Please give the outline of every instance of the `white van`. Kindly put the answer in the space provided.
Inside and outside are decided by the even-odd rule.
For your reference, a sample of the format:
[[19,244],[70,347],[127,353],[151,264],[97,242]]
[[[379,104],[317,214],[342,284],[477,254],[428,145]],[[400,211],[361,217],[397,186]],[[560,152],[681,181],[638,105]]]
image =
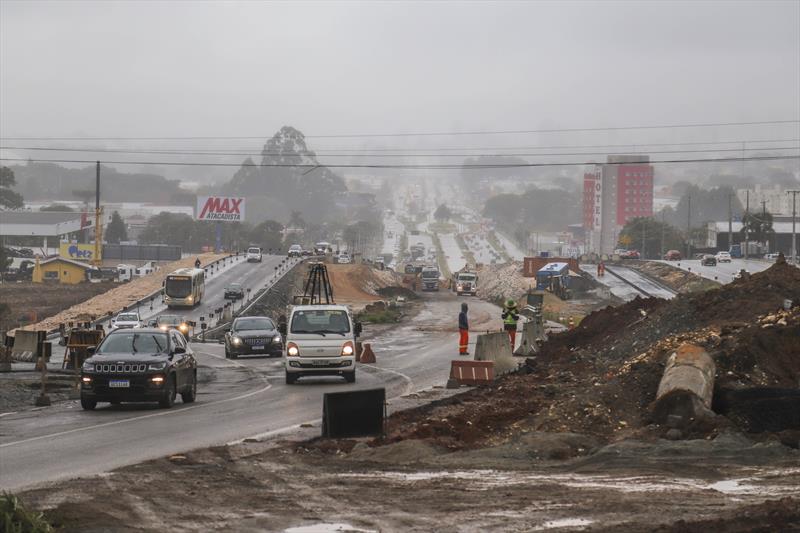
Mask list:
[[361,334],[361,324],[353,321],[352,314],[346,305],[300,305],[291,308],[287,324],[280,325],[285,339],[285,375],[287,384],[293,384],[301,376],[325,376],[329,375],[342,376],[349,383],[355,382],[355,348],[356,338]]
[[247,262],[262,262],[262,250],[258,247],[248,247],[246,258]]
[[134,276],[137,268],[133,265],[125,264],[118,264],[116,268],[117,268],[117,277],[118,281],[123,282],[131,281]]

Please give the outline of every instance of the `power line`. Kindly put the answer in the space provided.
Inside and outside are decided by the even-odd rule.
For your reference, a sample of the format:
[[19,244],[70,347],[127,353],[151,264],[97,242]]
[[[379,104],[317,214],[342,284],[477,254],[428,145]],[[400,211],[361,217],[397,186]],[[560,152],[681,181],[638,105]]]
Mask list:
[[[505,168],[562,167],[601,165],[700,163],[750,161],[793,160],[800,160],[800,156],[753,156],[747,157],[684,159],[644,160],[609,163],[604,161],[524,163],[494,164],[337,164],[320,165],[316,164],[267,164],[187,162],[149,161],[102,161],[108,165],[142,165],[165,166],[230,167],[291,168],[313,169],[322,167],[331,168],[403,169],[434,170],[492,169]],[[0,158],[0,161],[63,163],[96,163],[96,160],[7,158]]]
[[[322,157],[378,157],[387,158],[410,157],[513,157],[579,156],[592,155],[629,155],[630,151],[618,153],[604,151],[600,152],[568,152],[546,153],[483,153],[461,154],[412,154],[360,153],[344,154],[340,153],[330,154],[318,154],[312,151],[304,152],[211,152],[196,152],[176,150],[144,150],[110,149],[64,148],[31,147],[11,146],[0,146],[0,150],[15,150],[38,151],[95,153],[108,153],[150,155],[190,155],[213,156],[280,156],[297,157],[315,155]],[[686,150],[647,150],[648,154],[710,153],[731,152],[741,152],[741,148],[716,148],[718,149]],[[747,149],[747,151],[765,151],[800,150],[800,146],[780,147],[772,146]]]
[[[304,135],[305,138],[363,138],[396,137],[449,136],[504,135],[544,133],[592,132],[605,131],[670,129],[704,128],[711,127],[737,127],[744,126],[794,124],[800,123],[800,120],[776,120],[770,121],[700,123],[671,124],[661,125],[642,125],[607,127],[561,128],[521,130],[497,130],[454,132],[412,132],[390,133],[344,134]],[[259,136],[172,136],[150,137],[8,137],[0,137],[4,140],[152,140],[202,140],[231,139],[269,139],[269,135]]]

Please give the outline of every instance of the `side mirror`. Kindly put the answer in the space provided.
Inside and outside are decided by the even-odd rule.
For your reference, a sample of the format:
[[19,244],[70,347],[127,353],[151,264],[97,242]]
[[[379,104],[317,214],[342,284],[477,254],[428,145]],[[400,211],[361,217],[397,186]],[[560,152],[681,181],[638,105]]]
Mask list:
[[224,331],[225,333],[229,333],[231,330],[231,328],[229,327],[225,328]]
[[287,334],[287,325],[284,323],[280,323],[282,324],[278,324],[277,330],[281,335],[286,336]]
[[362,333],[363,327],[361,322],[356,322],[354,325],[354,332],[356,336],[360,336]]
[[86,351],[89,356],[93,355],[96,351],[97,346],[90,346],[86,348]]
[[182,346],[176,346],[173,352],[175,354],[182,354],[186,353],[186,348]]

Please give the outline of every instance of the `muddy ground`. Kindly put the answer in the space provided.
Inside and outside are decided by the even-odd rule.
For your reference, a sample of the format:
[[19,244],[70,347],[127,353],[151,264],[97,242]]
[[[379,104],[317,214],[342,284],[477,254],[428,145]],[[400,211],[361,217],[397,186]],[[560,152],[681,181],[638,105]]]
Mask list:
[[8,283],[0,284],[0,301],[6,304],[11,308],[7,316],[0,318],[0,331],[10,330],[24,324],[35,322],[52,316],[66,309],[117,286],[111,283],[83,283],[75,285],[21,282],[23,283]]

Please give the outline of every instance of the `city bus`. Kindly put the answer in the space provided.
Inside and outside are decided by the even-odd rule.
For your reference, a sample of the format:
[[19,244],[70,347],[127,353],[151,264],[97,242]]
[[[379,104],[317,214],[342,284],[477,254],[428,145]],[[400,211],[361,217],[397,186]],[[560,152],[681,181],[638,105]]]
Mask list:
[[166,276],[164,284],[164,299],[165,303],[169,308],[184,307],[193,307],[201,303],[204,292],[204,286],[205,270],[196,268],[183,268],[175,271]]

